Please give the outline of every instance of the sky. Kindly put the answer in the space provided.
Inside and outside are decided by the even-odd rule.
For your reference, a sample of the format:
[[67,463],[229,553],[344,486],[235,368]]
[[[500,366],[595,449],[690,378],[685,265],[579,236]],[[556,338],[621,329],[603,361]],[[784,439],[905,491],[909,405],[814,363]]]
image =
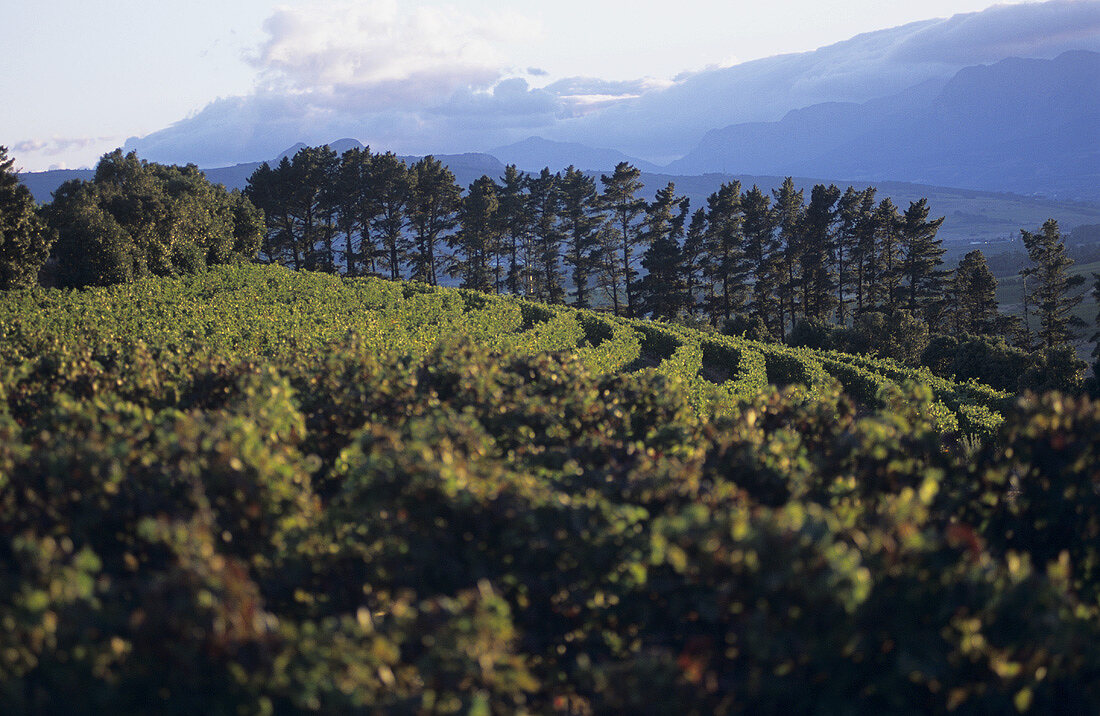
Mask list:
[[327,105],[317,98],[354,97],[339,106],[368,113],[395,107],[405,113],[385,115],[388,122],[416,122],[442,106],[450,116],[478,112],[514,112],[521,101],[533,112],[549,87],[554,97],[570,96],[569,111],[581,112],[606,100],[663,88],[692,73],[780,54],[807,51],[868,31],[989,8],[990,0],[927,0],[919,5],[878,0],[728,0],[679,0],[673,3],[641,3],[629,0],[564,0],[540,4],[510,0],[303,0],[286,2],[259,0],[0,0],[0,28],[6,59],[0,66],[0,93],[6,110],[0,116],[0,139],[25,171],[91,166],[102,152],[200,115],[218,118],[222,109],[240,114],[246,97],[250,113],[271,115],[306,97],[322,116]]

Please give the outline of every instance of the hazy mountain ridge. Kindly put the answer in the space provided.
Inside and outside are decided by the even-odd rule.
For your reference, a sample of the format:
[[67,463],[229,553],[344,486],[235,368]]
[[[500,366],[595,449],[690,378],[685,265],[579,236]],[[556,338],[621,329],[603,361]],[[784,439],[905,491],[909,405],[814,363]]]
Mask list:
[[824,103],[789,113],[779,122],[738,124],[709,132],[699,146],[669,167],[672,173],[695,174],[710,171],[736,171],[823,176],[845,176],[866,181],[889,180],[1031,194],[1036,193],[1071,199],[1100,200],[1100,53],[1074,50],[1052,60],[1006,59],[992,65],[963,68],[929,102],[927,95],[931,85],[861,104]]

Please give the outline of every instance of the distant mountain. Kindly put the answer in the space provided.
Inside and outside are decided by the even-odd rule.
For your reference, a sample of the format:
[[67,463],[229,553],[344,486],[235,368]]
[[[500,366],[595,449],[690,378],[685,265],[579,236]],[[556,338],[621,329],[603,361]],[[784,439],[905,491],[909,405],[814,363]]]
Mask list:
[[869,181],[889,179],[919,183],[1024,193],[1036,192],[1068,199],[1100,200],[1100,53],[1073,50],[1051,60],[1006,59],[992,65],[964,68],[946,83],[929,82],[890,97],[863,103],[824,103],[789,113],[779,122],[738,124],[709,132],[694,150],[668,167],[669,173],[696,174],[711,171],[733,171],[820,176],[842,176]]
[[[356,139],[348,138],[344,138],[328,143],[327,146],[339,156],[352,149],[363,149],[365,145]],[[274,161],[269,163],[273,166],[279,162],[284,158],[292,159],[297,152],[310,145],[300,142],[298,142],[275,157]]]
[[490,150],[491,154],[506,164],[514,164],[523,171],[537,172],[546,167],[556,172],[571,166],[581,170],[600,171],[611,171],[619,162],[628,162],[644,171],[662,171],[659,166],[612,149],[593,148],[580,143],[551,141],[540,137],[530,137],[522,141]]

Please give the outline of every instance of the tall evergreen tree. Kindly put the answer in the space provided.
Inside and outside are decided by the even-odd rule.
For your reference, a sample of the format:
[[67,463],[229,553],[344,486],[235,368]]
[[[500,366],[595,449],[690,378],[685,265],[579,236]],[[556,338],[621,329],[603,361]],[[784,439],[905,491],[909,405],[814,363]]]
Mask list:
[[387,267],[391,280],[397,280],[403,277],[402,267],[406,259],[407,243],[404,236],[404,230],[408,221],[408,211],[413,189],[413,177],[407,165],[392,152],[376,155],[372,162],[367,189],[377,206],[377,213],[371,221],[371,228],[381,243],[379,252]]
[[902,218],[891,199],[887,197],[877,206],[874,217],[876,254],[875,269],[871,278],[870,294],[872,298],[871,303],[875,310],[880,310],[892,315],[902,305],[901,286],[902,271],[900,234]]
[[834,185],[816,185],[811,192],[811,198],[806,210],[801,255],[803,311],[807,318],[822,321],[827,320],[836,301],[835,292],[836,277],[832,271],[832,255],[834,251],[834,228],[837,218],[836,204],[840,197],[840,190]]
[[856,313],[863,313],[866,306],[870,305],[870,284],[876,274],[878,262],[876,240],[877,229],[875,209],[876,189],[868,186],[861,194],[860,201],[854,228],[855,239],[851,247],[851,259],[855,289]]
[[372,235],[372,225],[381,210],[372,186],[373,162],[374,157],[369,147],[350,149],[341,156],[336,181],[337,230],[344,235],[344,252],[345,273],[350,276],[358,274],[358,266],[361,261],[368,272],[374,273],[379,252]]
[[531,228],[533,221],[530,196],[527,190],[527,177],[517,169],[516,165],[508,165],[501,180],[498,192],[499,209],[498,213],[499,231],[503,245],[503,249],[507,256],[507,274],[505,279],[507,291],[515,295],[529,293],[528,282],[529,272],[524,262],[524,256],[530,253]]
[[565,245],[564,263],[572,269],[571,277],[574,286],[575,306],[585,308],[590,306],[590,280],[596,269],[599,258],[596,254],[599,248],[599,230],[605,219],[600,209],[598,192],[594,180],[570,165],[560,180],[561,219]]
[[486,292],[495,291],[495,278],[492,265],[492,255],[496,246],[499,223],[496,216],[499,208],[494,179],[484,175],[471,185],[460,209],[460,230],[448,240],[455,252],[450,274],[462,279],[461,287]]
[[604,186],[601,198],[604,208],[610,212],[609,223],[616,241],[619,265],[618,270],[609,272],[613,279],[612,287],[615,303],[619,304],[619,290],[621,286],[627,316],[633,317],[635,313],[635,303],[632,287],[636,279],[637,249],[640,243],[638,221],[647,203],[636,195],[644,187],[639,179],[640,170],[626,162],[619,162],[611,176],[601,175],[601,181]]
[[744,249],[743,216],[741,204],[741,182],[733,181],[724,184],[707,199],[707,231],[706,236],[707,258],[707,280],[715,285],[715,303],[708,308],[711,320],[716,326],[729,319],[734,313],[742,310],[745,304],[746,280],[749,270]]
[[983,253],[979,249],[968,253],[961,260],[954,274],[955,326],[956,333],[968,333],[978,335],[996,335],[1002,328],[996,295],[997,282],[989,268]]
[[752,294],[749,308],[752,314],[758,317],[775,337],[782,336],[782,312],[779,302],[779,288],[783,278],[783,259],[778,238],[776,234],[775,218],[770,205],[770,196],[755,186],[742,197],[743,225],[746,258],[752,278]]
[[666,187],[658,191],[653,202],[648,203],[641,233],[643,240],[648,246],[642,257],[642,265],[647,273],[636,285],[636,293],[641,310],[659,319],[673,319],[683,310],[685,285],[680,240],[689,207],[687,199],[676,196],[674,183],[670,182]]
[[902,271],[907,287],[906,307],[912,314],[930,322],[937,320],[944,293],[944,273],[940,268],[944,251],[942,240],[937,238],[937,233],[945,218],[928,221],[929,209],[927,199],[912,202],[904,214],[901,226],[900,237],[903,255]]
[[291,189],[290,176],[291,171],[289,158],[283,157],[274,170],[266,162],[255,170],[249,178],[244,194],[253,204],[263,212],[265,220],[265,232],[261,247],[260,256],[267,262],[287,264],[296,270],[303,268],[303,251],[291,212],[290,193]]
[[534,295],[539,300],[550,303],[563,303],[565,294],[561,265],[562,234],[558,222],[561,198],[559,188],[560,176],[544,168],[538,177],[531,177],[528,183],[533,217],[532,232],[534,250],[531,259]]
[[301,148],[291,160],[289,174],[282,176],[289,185],[287,193],[290,203],[290,212],[296,244],[303,255],[302,264],[305,269],[323,271],[334,271],[336,262],[334,248],[336,195],[334,190],[338,159],[334,151],[325,146]]
[[849,186],[840,199],[837,208],[838,224],[835,235],[833,256],[836,281],[837,323],[845,326],[847,318],[846,310],[850,295],[856,293],[856,271],[854,265],[858,253],[859,229],[864,192]]
[[780,188],[772,192],[775,199],[774,212],[782,254],[783,279],[779,286],[780,303],[788,318],[781,330],[781,337],[786,338],[786,326],[793,327],[795,323],[800,284],[801,239],[805,214],[804,195],[803,190],[796,190],[791,177],[786,177]]
[[685,308],[689,315],[696,315],[700,300],[699,294],[704,285],[703,271],[706,260],[706,229],[707,221],[705,208],[700,208],[693,213],[685,237],[681,254],[682,271],[685,283],[684,290],[684,296]]
[[0,290],[31,286],[37,283],[39,271],[48,258],[52,239],[39,215],[33,198],[29,190],[21,184],[14,168],[14,160],[8,156],[6,147],[0,145]]
[[1026,289],[1027,297],[1037,314],[1038,322],[1037,338],[1040,347],[1051,348],[1076,340],[1085,322],[1071,313],[1084,297],[1074,289],[1086,281],[1085,276],[1069,274],[1069,270],[1074,262],[1067,254],[1057,221],[1049,218],[1037,233],[1021,232],[1030,263],[1031,286]]
[[412,191],[408,209],[409,221],[412,230],[410,258],[411,278],[436,286],[441,268],[438,246],[457,225],[457,215],[462,199],[462,189],[456,184],[454,174],[437,159],[429,155],[416,162],[410,169]]

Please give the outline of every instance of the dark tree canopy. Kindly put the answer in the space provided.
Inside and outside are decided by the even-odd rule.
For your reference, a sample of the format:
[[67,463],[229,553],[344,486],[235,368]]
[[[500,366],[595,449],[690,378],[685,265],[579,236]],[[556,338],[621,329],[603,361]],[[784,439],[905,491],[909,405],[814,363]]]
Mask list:
[[14,160],[8,156],[6,147],[0,145],[0,290],[30,286],[37,282],[38,273],[48,258],[52,237],[47,231],[41,219],[30,191],[20,183],[14,167]]
[[167,166],[139,160],[136,154],[116,151],[103,157],[91,182],[71,181],[59,188],[45,212],[50,229],[59,237],[54,248],[59,283],[72,286],[114,284],[150,275],[176,275],[196,272],[209,265],[253,259],[260,245],[262,216],[252,203],[238,192],[228,192],[220,185],[212,185],[196,166]]

